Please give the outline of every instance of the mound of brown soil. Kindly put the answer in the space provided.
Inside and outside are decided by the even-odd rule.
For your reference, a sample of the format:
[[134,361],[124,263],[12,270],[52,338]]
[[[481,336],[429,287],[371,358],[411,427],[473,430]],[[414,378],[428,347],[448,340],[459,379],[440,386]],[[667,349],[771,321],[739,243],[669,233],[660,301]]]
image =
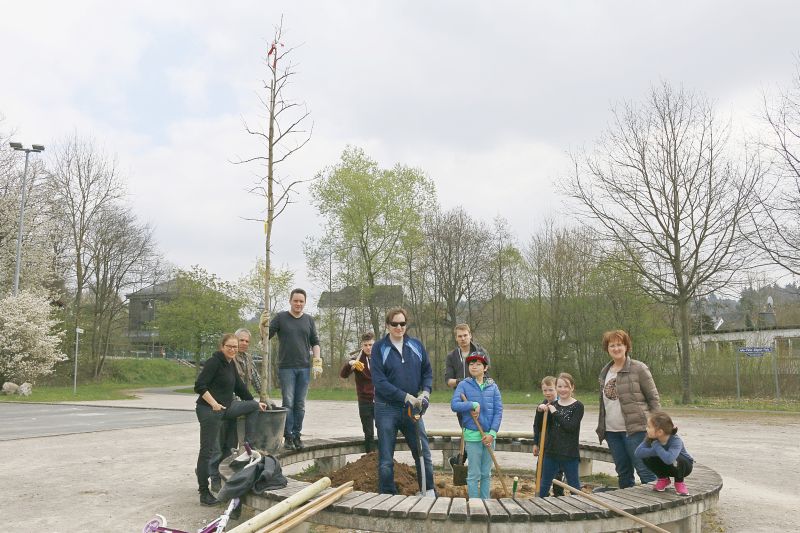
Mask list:
[[[349,481],[353,481],[354,490],[366,492],[379,492],[378,485],[378,452],[371,452],[329,475],[332,486],[338,486]],[[414,466],[394,461],[395,482],[399,494],[410,496],[419,493],[419,487],[416,477],[416,470]],[[434,481],[438,495],[442,497],[467,497],[467,486],[454,486],[452,471],[448,470],[444,472],[434,471]],[[516,498],[528,498],[535,497],[535,481],[534,477],[519,476]],[[493,498],[512,497],[504,489],[498,474],[494,471],[491,479],[492,485],[489,495]],[[318,474],[292,476],[305,481],[315,481],[323,476]],[[513,477],[505,477],[504,480],[510,492],[513,487]],[[583,491],[590,492],[594,485],[583,483]]]

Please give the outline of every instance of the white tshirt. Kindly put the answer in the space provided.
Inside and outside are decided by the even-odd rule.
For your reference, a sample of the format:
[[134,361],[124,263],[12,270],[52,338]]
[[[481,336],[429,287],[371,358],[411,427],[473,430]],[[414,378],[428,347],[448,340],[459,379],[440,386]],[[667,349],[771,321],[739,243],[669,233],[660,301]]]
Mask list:
[[402,339],[398,342],[397,342],[393,339],[390,337],[391,342],[398,351],[401,356],[401,361],[403,358],[403,339]]
[[605,431],[625,432],[626,428],[616,387],[617,377],[617,371],[609,368],[605,381],[603,392],[603,398],[605,410]]

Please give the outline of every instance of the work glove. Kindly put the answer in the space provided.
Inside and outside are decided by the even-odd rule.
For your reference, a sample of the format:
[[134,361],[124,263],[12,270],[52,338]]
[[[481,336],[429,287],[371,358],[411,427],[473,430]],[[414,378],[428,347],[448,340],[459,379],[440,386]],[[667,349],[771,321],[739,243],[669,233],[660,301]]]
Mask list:
[[418,398],[421,403],[421,415],[424,415],[429,405],[429,399],[430,393],[427,391],[423,391],[419,393]]
[[349,361],[349,365],[355,370],[360,372],[364,370],[364,365],[361,361],[354,359]]
[[322,359],[319,357],[314,357],[312,361],[312,373],[314,379],[320,377],[323,371],[322,363]]
[[412,410],[420,410],[422,407],[422,402],[421,398],[412,395],[407,393],[405,396],[405,405],[412,408]]

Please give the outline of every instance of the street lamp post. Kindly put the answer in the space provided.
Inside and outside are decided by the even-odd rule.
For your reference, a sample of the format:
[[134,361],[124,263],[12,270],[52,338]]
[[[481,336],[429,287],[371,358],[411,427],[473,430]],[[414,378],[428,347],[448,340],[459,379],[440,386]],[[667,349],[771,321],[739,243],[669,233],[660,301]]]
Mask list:
[[31,152],[39,153],[45,150],[43,145],[32,144],[31,148],[24,148],[21,143],[11,142],[10,147],[17,151],[25,151],[25,162],[22,182],[21,193],[20,207],[18,225],[18,235],[16,249],[16,261],[13,285],[13,293],[14,297],[18,294],[21,263],[21,249],[23,233],[23,221],[26,191],[26,182],[29,158]]

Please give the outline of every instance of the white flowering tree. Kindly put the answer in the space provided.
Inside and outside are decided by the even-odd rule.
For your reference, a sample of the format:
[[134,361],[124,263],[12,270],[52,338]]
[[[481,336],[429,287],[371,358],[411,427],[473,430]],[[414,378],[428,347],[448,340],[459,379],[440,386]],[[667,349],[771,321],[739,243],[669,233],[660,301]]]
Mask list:
[[68,358],[59,350],[63,332],[57,330],[58,321],[52,317],[50,302],[45,296],[23,290],[16,296],[8,295],[0,300],[0,381],[35,382],[37,378],[52,373],[55,364]]

